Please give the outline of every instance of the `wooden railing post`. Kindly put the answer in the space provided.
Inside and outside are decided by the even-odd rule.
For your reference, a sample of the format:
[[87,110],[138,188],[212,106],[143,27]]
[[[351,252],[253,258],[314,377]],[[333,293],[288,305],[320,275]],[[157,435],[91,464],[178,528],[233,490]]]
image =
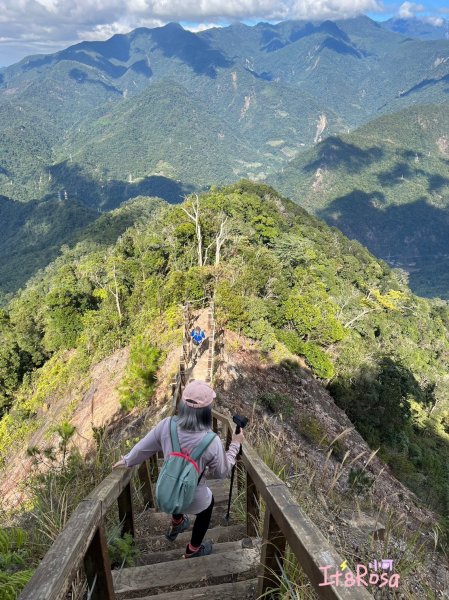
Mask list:
[[138,468],[138,473],[139,479],[142,485],[142,492],[145,508],[146,509],[153,508],[157,508],[155,494],[154,484],[158,477],[159,472],[158,463],[158,454],[154,454],[148,461],[144,461]]
[[[287,544],[321,600],[368,600],[373,597],[368,590],[362,587],[355,589],[343,586],[323,585],[323,568],[338,569],[343,560],[317,527],[302,511],[296,500],[284,483],[272,472],[249,444],[244,443],[241,461],[247,473],[246,484],[247,532],[250,537],[258,535],[257,526],[259,519],[259,500],[265,504],[265,513],[258,592],[259,597],[278,589],[283,570],[282,561]],[[90,589],[92,600],[115,600],[108,551],[103,522],[104,515],[114,503],[118,501],[120,518],[123,523],[122,535],[127,532],[134,534],[133,511],[130,484],[135,469],[120,468],[113,471],[79,504],[70,517],[64,530],[60,533],[20,595],[20,600],[59,600],[63,598],[82,562]],[[218,430],[218,425],[229,443],[235,425],[229,418],[213,411],[213,427]],[[147,465],[146,479],[150,482],[156,473],[154,462]],[[177,391],[181,387],[178,380]]]
[[258,584],[257,597],[263,595],[271,588],[278,588],[281,577],[282,570],[281,569],[283,558],[285,552],[286,540],[279,528],[274,518],[267,507],[266,508],[264,523],[263,540],[261,555],[261,572],[259,576]]
[[131,490],[131,486],[130,481],[120,494],[117,499],[118,503],[119,513],[119,521],[123,523],[121,533],[122,538],[126,533],[130,533],[134,538],[134,520],[132,500]]
[[[159,455],[155,454],[150,457],[150,467],[151,481],[153,482],[157,480],[159,474],[158,457],[158,456]],[[162,457],[163,459],[163,453],[162,455],[161,459]]]
[[233,433],[228,423],[226,425],[226,451],[229,450],[230,445],[232,440],[232,437]]
[[186,372],[184,360],[181,360],[180,363],[179,371],[182,384],[185,385],[186,383]]
[[238,454],[236,460],[236,469],[237,487],[238,493],[239,493],[243,492],[246,487],[245,474],[245,469],[243,464],[241,458],[240,454]]
[[145,510],[149,508],[155,508],[155,502],[153,490],[152,479],[147,461],[145,461],[138,467],[138,473],[139,479],[142,485],[142,493],[144,502]]
[[212,422],[212,428],[214,432],[218,434],[218,421],[216,417],[213,417]]
[[260,517],[260,495],[254,482],[248,472],[246,472],[246,507],[247,515],[246,528],[248,537],[257,537],[259,533],[258,529],[258,525]]
[[90,592],[90,600],[115,600],[116,598],[114,591],[109,557],[106,538],[103,523],[100,523],[86,553],[84,560],[84,567]]

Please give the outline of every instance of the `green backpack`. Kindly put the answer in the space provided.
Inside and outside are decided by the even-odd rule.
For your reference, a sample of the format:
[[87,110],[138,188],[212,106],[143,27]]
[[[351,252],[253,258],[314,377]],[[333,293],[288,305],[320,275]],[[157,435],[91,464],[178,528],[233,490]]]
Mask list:
[[156,485],[156,499],[159,510],[171,514],[183,514],[193,501],[196,489],[203,473],[200,474],[197,462],[215,438],[216,434],[212,432],[207,433],[197,447],[189,454],[181,450],[176,425],[176,418],[170,418],[170,432],[173,451],[169,455],[160,472]]

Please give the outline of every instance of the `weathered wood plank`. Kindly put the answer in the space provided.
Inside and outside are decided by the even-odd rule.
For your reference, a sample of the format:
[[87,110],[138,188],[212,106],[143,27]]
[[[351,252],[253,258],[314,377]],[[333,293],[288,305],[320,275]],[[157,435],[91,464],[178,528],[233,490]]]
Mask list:
[[[242,461],[248,473],[286,538],[288,543],[320,597],[324,600],[364,600],[373,597],[365,588],[348,588],[332,586],[319,586],[323,581],[323,574],[319,567],[332,566],[336,568],[343,560],[310,519],[302,512],[295,499],[285,485],[267,466],[255,451],[244,441]],[[214,410],[214,416],[220,421],[230,425],[230,420]]]
[[260,495],[248,471],[246,474],[246,505],[247,513],[246,532],[249,537],[255,537],[258,533],[258,526],[260,515]]
[[[157,548],[157,550],[177,548],[184,548],[191,537],[191,529],[177,536],[175,542],[170,542],[160,535],[149,536],[144,538],[136,538],[136,543],[141,552],[145,552],[144,548]],[[244,526],[240,524],[239,525],[219,526],[212,528],[207,531],[206,537],[213,540],[215,544],[230,541],[240,540],[245,534]]]
[[114,587],[117,594],[162,588],[175,584],[181,586],[194,583],[201,579],[213,581],[220,577],[231,575],[240,575],[244,573],[251,572],[258,566],[260,557],[259,549],[255,548],[249,549],[245,548],[235,552],[228,552],[187,560],[183,559],[149,566],[135,567],[124,569],[117,573],[113,573]]
[[116,596],[114,591],[109,557],[106,538],[103,525],[104,524],[100,524],[84,557],[84,566],[90,593],[89,600],[115,600]]
[[[147,512],[148,525],[154,533],[165,534],[171,522],[171,517],[165,513],[161,512],[153,512],[154,509]],[[220,499],[218,495],[218,500],[212,513],[211,522],[213,526],[225,525],[224,516],[226,511],[227,503],[227,497],[223,494]],[[190,514],[188,515],[193,526],[196,515]]]
[[282,571],[283,557],[285,553],[286,541],[275,520],[267,507],[265,514],[261,558],[261,569],[258,582],[257,593],[257,597],[265,595],[270,588],[277,588],[282,578]]
[[101,518],[101,505],[99,500],[85,500],[81,502],[68,520],[65,528],[59,535],[41,562],[33,576],[20,595],[20,600],[59,600],[63,597],[87,551]]
[[227,422],[226,433],[226,440],[225,447],[226,451],[229,450],[230,445],[232,440],[233,429],[229,422]]
[[175,592],[164,593],[153,596],[146,596],[138,600],[186,600],[186,598],[194,600],[255,600],[255,591],[257,583],[257,579],[250,579],[242,581],[222,584],[194,589],[183,590]]
[[87,496],[86,500],[101,501],[102,505],[103,514],[113,505],[122,491],[130,482],[134,472],[134,468],[120,467],[115,469]]
[[[186,546],[184,546],[169,550],[152,552],[146,555],[144,560],[138,562],[142,565],[149,565],[181,559]],[[237,551],[242,548],[242,540],[237,540],[235,541],[224,542],[218,543],[214,543],[213,550],[214,555],[221,554],[230,551]],[[209,532],[205,535],[207,539],[211,539],[212,537]]]
[[346,588],[341,586],[320,586],[324,578],[320,567],[332,566],[333,572],[340,566],[343,560],[317,527],[303,512],[286,486],[273,485],[266,488],[265,495],[267,506],[279,527],[285,536],[288,544],[297,558],[301,566],[319,595],[320,599],[327,600],[365,600],[372,599],[372,595],[363,587]]

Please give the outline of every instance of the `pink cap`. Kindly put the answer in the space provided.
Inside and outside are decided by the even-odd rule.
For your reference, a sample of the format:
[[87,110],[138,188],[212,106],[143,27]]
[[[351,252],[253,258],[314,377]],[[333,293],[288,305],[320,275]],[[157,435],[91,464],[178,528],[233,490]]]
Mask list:
[[216,396],[216,394],[210,386],[203,381],[197,380],[193,380],[186,385],[182,395],[182,399],[186,405],[195,408],[202,408],[210,405]]

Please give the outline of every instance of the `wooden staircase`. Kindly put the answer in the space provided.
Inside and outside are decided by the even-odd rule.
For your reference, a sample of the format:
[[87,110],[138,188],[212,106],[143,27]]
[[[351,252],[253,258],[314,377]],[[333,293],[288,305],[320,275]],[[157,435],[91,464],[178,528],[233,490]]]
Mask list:
[[[283,558],[287,545],[312,584],[319,598],[325,600],[370,600],[371,594],[363,587],[351,588],[323,585],[322,567],[337,569],[344,561],[318,529],[302,511],[286,485],[271,471],[248,443],[244,441],[242,454],[238,461],[236,482],[243,501],[244,524],[233,520],[229,525],[224,520],[229,492],[229,480],[207,481],[214,494],[215,503],[211,526],[205,537],[213,540],[213,554],[188,560],[181,557],[190,538],[190,531],[180,534],[174,543],[163,537],[169,526],[169,516],[156,512],[154,486],[159,467],[156,455],[136,467],[115,469],[78,505],[20,596],[18,600],[67,600],[67,592],[75,578],[84,578],[88,586],[87,600],[188,600],[193,599],[216,600],[252,600],[275,597],[275,590],[282,575]],[[105,527],[105,515],[115,505],[118,509],[119,521],[122,525],[121,534],[131,533],[140,552],[137,566],[111,570]],[[197,363],[188,338],[192,321],[192,314],[188,306],[185,312],[185,332],[178,374],[173,385],[173,407],[175,411],[185,383],[194,376],[198,378],[200,363],[203,375],[205,362]],[[227,416],[213,411],[213,428],[228,446],[235,425]],[[212,379],[215,342],[215,326],[212,310],[209,306],[208,319],[209,346],[207,350],[207,382]],[[135,514],[131,484],[138,481],[146,509],[140,515]],[[263,526],[260,538],[258,534],[263,511]],[[237,492],[234,488],[234,503]]]
[[[151,523],[151,528],[160,534],[138,538],[139,523],[136,518],[136,544],[141,552],[138,566],[113,571],[112,575],[114,590],[118,600],[138,599],[143,600],[180,600],[192,598],[238,598],[254,600],[257,583],[257,567],[260,561],[260,539],[246,537],[244,524],[223,525],[227,505],[229,489],[229,480],[212,480],[207,482],[214,495],[215,503],[211,526],[205,538],[213,540],[213,553],[209,556],[186,560],[182,557],[186,545],[190,539],[191,529],[183,533],[173,542],[168,541],[164,536],[169,524],[169,518],[166,514],[155,513],[141,516]],[[192,514],[191,525],[194,519]]]

